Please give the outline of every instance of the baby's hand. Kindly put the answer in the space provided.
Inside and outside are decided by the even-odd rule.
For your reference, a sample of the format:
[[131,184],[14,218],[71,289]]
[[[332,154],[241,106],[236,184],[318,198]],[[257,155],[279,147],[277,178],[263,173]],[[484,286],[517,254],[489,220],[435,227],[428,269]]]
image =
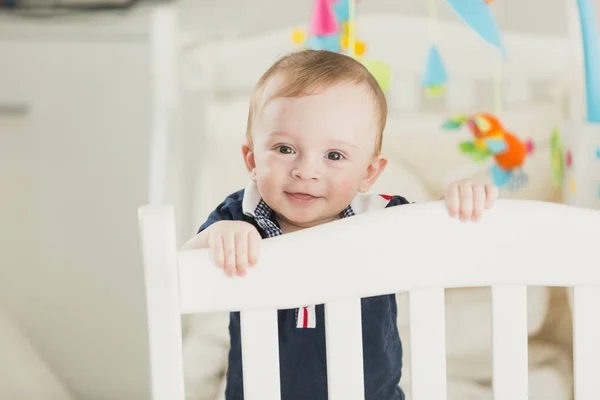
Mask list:
[[211,258],[216,265],[224,269],[226,273],[229,277],[240,276],[245,276],[248,268],[254,266],[258,261],[261,239],[260,235],[256,228],[247,222],[239,221],[220,221],[208,227],[208,242]]
[[484,209],[490,209],[494,204],[498,197],[498,188],[494,185],[490,184],[476,183],[470,180],[459,180],[461,181],[452,182],[445,191],[443,195],[449,212],[452,217],[459,217],[463,221],[469,220],[478,221],[481,217]]
[[246,275],[247,268],[254,266],[258,261],[261,239],[260,235],[254,226],[246,222],[240,221],[220,221],[213,224],[208,228],[189,240],[182,248],[182,250],[209,248],[210,259],[218,266],[224,269],[228,276],[233,277],[237,275],[242,276]]

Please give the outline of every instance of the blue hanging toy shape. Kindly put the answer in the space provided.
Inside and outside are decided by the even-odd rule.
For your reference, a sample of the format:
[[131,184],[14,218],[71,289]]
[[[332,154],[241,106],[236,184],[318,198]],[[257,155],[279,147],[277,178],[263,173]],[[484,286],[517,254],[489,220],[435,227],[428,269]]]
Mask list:
[[470,27],[483,39],[495,47],[499,49],[504,57],[506,56],[505,50],[500,33],[489,5],[494,1],[490,0],[447,0],[449,4],[463,21]]
[[430,48],[426,64],[426,68],[422,78],[422,84],[425,88],[427,94],[433,97],[441,95],[443,92],[448,79],[448,75],[437,46],[433,45]]
[[444,92],[448,77],[446,69],[439,51],[436,44],[438,35],[437,32],[438,24],[435,3],[436,0],[429,0],[429,11],[431,22],[431,38],[432,44],[429,50],[426,62],[425,70],[422,76],[421,81],[427,95],[431,97],[435,97],[439,96]]
[[334,3],[332,7],[335,14],[337,18],[338,23],[343,24],[347,23],[350,18],[350,6],[349,1],[345,0],[330,0],[330,3]]

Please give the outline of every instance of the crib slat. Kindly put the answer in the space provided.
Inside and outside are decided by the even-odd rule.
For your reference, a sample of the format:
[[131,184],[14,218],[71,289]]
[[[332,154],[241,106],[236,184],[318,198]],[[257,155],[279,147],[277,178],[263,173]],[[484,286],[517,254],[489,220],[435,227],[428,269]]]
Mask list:
[[600,320],[597,308],[600,304],[600,288],[594,287],[575,287],[573,290],[573,317],[574,383],[575,400],[593,400],[600,399],[600,380],[598,377],[598,369],[597,365],[600,358]]
[[247,400],[280,400],[281,394],[280,382],[278,328],[277,310],[248,310],[241,312],[240,318],[241,328],[242,362],[243,373],[244,397]]
[[329,400],[364,400],[364,379],[362,333],[361,299],[354,299],[333,301],[325,304],[327,373]]
[[503,286],[501,287],[492,287],[493,371],[493,386],[494,400],[526,400],[528,396],[528,341],[527,318],[527,286]]
[[413,400],[446,400],[447,385],[446,380],[446,361],[444,289],[428,289],[426,290],[417,290],[409,292],[409,316],[411,372],[412,381],[411,386]]
[[461,77],[452,79],[448,83],[446,93],[446,107],[452,110],[470,109],[476,105],[477,90],[476,85],[474,80],[468,78]]
[[394,79],[391,84],[390,90],[388,91],[389,95],[388,106],[390,110],[401,110],[405,112],[410,111],[418,111],[420,107],[420,92],[422,87],[420,82],[413,74],[405,75],[400,73],[394,75]]
[[147,319],[149,330],[149,351],[152,400],[161,400],[184,399],[185,395],[183,373],[181,317],[179,311],[178,281],[175,222],[174,211],[172,207],[162,207],[146,206],[139,209],[139,224],[143,259],[146,294]]

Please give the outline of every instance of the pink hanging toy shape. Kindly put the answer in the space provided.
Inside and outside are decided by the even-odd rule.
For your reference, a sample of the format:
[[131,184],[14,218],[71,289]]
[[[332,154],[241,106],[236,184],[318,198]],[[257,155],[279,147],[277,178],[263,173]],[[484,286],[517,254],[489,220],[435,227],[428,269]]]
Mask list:
[[311,21],[311,27],[310,34],[316,36],[322,36],[335,34],[339,32],[338,25],[335,14],[333,11],[329,0],[315,0]]

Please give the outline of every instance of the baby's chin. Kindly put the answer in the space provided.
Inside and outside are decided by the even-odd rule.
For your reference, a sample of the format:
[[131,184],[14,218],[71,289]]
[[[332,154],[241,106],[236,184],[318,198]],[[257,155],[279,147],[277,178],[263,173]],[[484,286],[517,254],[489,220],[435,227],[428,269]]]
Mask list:
[[337,213],[330,216],[326,215],[328,214],[323,215],[318,213],[312,212],[309,210],[303,210],[299,212],[287,212],[280,215],[280,219],[281,218],[288,223],[300,228],[306,228],[315,226],[338,219]]

